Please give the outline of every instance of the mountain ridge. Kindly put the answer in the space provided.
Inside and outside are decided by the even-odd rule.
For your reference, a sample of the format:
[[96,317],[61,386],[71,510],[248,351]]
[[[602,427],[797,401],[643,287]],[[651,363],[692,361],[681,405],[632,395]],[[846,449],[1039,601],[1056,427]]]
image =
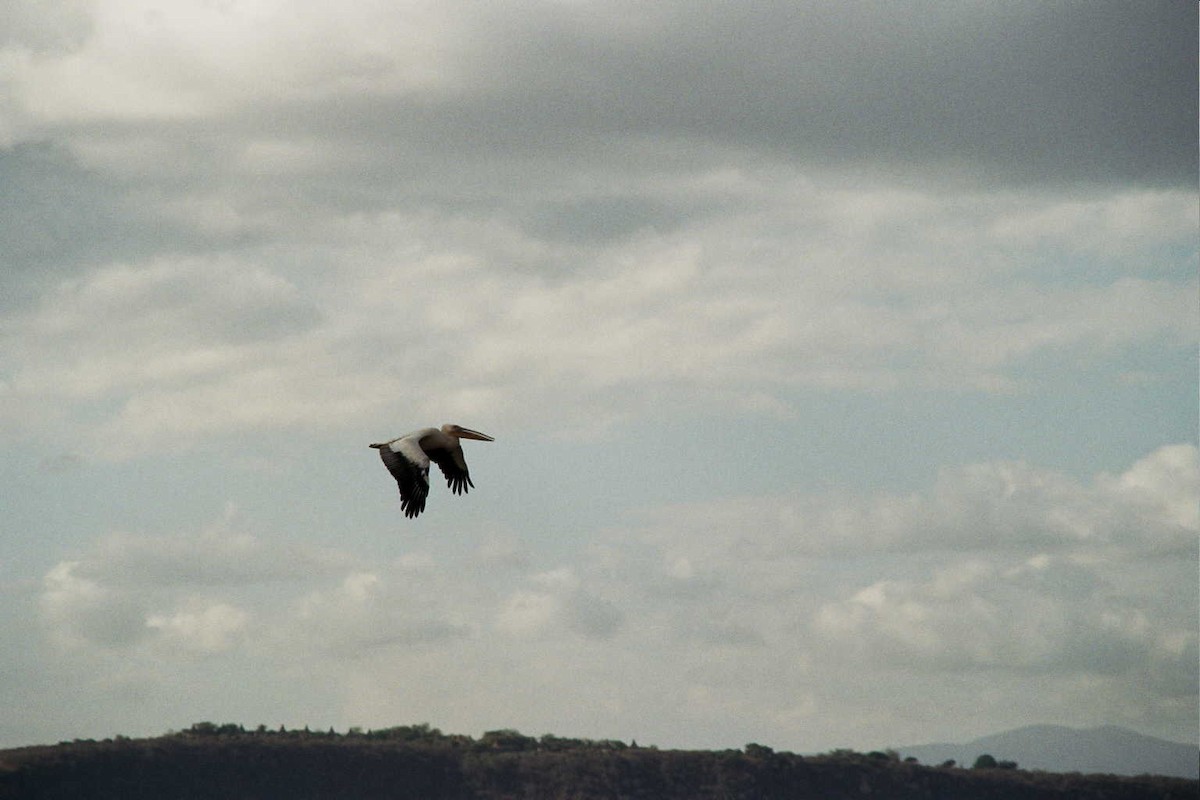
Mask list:
[[80,796],[129,800],[225,800],[230,797],[299,800],[602,800],[617,797],[639,800],[759,800],[784,797],[794,800],[860,800],[868,796],[902,800],[943,800],[948,797],[993,800],[1195,800],[1198,781],[1157,775],[1063,774],[1015,769],[983,769],[931,766],[900,760],[895,753],[840,751],[806,757],[751,743],[742,750],[705,751],[661,750],[617,741],[524,736],[514,729],[487,731],[480,739],[442,732],[424,724],[342,734],[265,728],[248,731],[238,724],[197,723],[185,731],[147,739],[84,740],[0,751],[0,800],[77,800]]
[[963,766],[971,766],[979,755],[988,754],[1000,760],[1015,761],[1023,769],[1059,772],[1102,773],[1121,775],[1153,774],[1197,779],[1200,775],[1200,746],[1161,739],[1113,725],[1082,729],[1058,725],[1041,724],[1021,727],[960,743],[942,742],[894,748],[904,757],[914,757],[924,763],[937,764],[953,759]]

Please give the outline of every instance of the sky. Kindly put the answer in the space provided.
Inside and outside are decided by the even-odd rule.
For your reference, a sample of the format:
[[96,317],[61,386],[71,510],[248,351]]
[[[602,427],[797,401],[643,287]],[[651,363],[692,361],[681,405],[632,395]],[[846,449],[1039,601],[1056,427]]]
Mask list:
[[[493,729],[717,749],[754,742],[802,753],[965,740],[1028,724],[1118,725],[1176,741],[1197,741],[1200,473],[1197,445],[1198,370],[1197,6],[1191,2],[741,2],[281,0],[8,0],[0,9],[0,526],[0,746],[169,732],[199,721],[344,730],[420,723],[471,736]],[[496,437],[463,445],[476,488],[457,498],[436,480],[423,516],[404,519],[395,485],[369,443],[450,421]]]

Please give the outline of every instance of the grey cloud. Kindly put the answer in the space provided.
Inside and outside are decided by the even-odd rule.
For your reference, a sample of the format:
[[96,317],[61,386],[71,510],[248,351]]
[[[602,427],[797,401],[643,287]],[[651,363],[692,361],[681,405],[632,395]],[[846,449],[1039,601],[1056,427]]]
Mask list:
[[220,258],[172,259],[163,257],[147,263],[110,265],[77,280],[63,281],[33,308],[6,320],[2,330],[7,351],[14,356],[16,381],[27,386],[53,387],[66,393],[125,392],[153,385],[159,390],[220,371],[232,364],[255,360],[251,350],[303,333],[318,323],[322,315],[290,282],[261,267]]
[[0,258],[7,267],[6,289],[0,296],[0,307],[12,308],[27,302],[45,290],[46,277],[61,279],[86,266],[118,258],[144,256],[176,239],[122,206],[121,196],[128,189],[117,182],[79,167],[64,149],[46,144],[23,144],[0,152]]
[[615,635],[622,625],[624,615],[615,604],[582,590],[577,590],[569,595],[564,601],[567,624],[574,631],[589,638],[608,639]]
[[253,536],[218,529],[195,534],[167,536],[112,534],[101,539],[80,563],[80,571],[87,576],[125,587],[185,587],[250,586],[333,574],[346,567],[345,557],[306,546],[280,545],[265,542]]
[[354,572],[345,575],[339,586],[312,592],[293,603],[293,613],[279,619],[285,649],[293,646],[346,658],[357,658],[398,645],[433,645],[466,637],[472,632],[472,625],[460,613],[460,603],[447,604],[437,585],[435,576],[406,572],[403,568],[386,576],[371,572]]
[[[517,185],[540,184],[566,173],[583,176],[649,168],[660,170],[735,162],[793,163],[812,171],[834,169],[931,180],[966,178],[991,184],[1122,184],[1194,186],[1197,165],[1193,125],[1197,112],[1194,6],[1169,2],[1107,2],[964,4],[914,2],[900,5],[761,2],[723,5],[698,14],[693,4],[535,4],[474,9],[454,18],[436,69],[451,77],[428,86],[380,83],[366,90],[265,92],[230,104],[232,109],[197,122],[137,123],[161,138],[200,143],[193,155],[221,175],[265,132],[281,140],[320,144],[321,157],[281,176],[240,164],[255,180],[236,187],[247,199],[300,181],[307,196],[335,206],[398,205],[452,191],[458,204],[503,198]],[[94,121],[86,135],[120,134],[128,128]]]
[[[220,252],[242,252],[265,245],[278,231],[263,208],[276,207],[287,190],[279,186],[265,198],[265,186],[252,193],[217,186],[228,176],[229,155],[220,147],[194,143],[183,152],[165,156],[171,168],[188,174],[171,176],[144,172],[144,166],[127,175],[109,164],[88,164],[64,145],[44,141],[22,143],[0,151],[0,256],[8,269],[9,282],[0,297],[0,308],[17,308],[45,293],[51,285],[101,265],[139,263],[160,254],[183,259]],[[113,136],[135,161],[152,160],[153,140],[189,134],[150,126],[134,134],[128,131]]]
[[1185,700],[1184,707],[1191,701],[1190,706],[1195,706],[1196,688],[1200,681],[1200,644],[1196,637],[1188,637],[1185,633],[1179,640],[1178,646],[1157,654],[1146,666],[1148,688],[1157,695]]
[[0,6],[0,46],[23,48],[42,54],[67,52],[79,47],[93,30],[93,24],[87,13],[86,4],[64,0],[48,0],[41,2],[34,0],[11,0]]
[[1182,4],[1105,2],[1044,4],[839,4],[759,3],[724,6],[699,15],[691,5],[594,9],[591,5],[539,8],[537,18],[514,13],[488,17],[490,36],[478,36],[473,74],[482,82],[472,90],[413,109],[393,108],[394,129],[414,131],[419,138],[494,153],[604,150],[604,141],[674,140],[683,149],[691,141],[765,152],[820,165],[865,165],[902,170],[963,172],[1007,182],[1122,182],[1192,185],[1195,172],[1195,9]]
[[[166,336],[213,342],[239,342],[275,339],[309,328],[320,319],[318,311],[286,279],[254,265],[217,260],[181,260],[173,263],[162,261],[134,267],[117,266],[95,273],[85,284],[66,287],[57,298],[60,309],[66,308],[66,327],[77,319],[83,325],[91,326],[102,318],[132,334],[146,333],[153,327],[156,340]],[[51,318],[52,325],[62,317]]]
[[548,203],[527,213],[522,227],[537,238],[575,242],[583,244],[599,244],[626,237],[639,231],[667,232],[682,224],[688,216],[682,209],[674,209],[646,198],[634,196],[582,197],[583,198]]
[[1108,588],[1110,584],[1094,571],[1076,562],[1059,558],[1051,558],[1043,555],[1036,558],[1024,568],[1011,571],[1006,577],[1013,587],[1020,591],[1028,592],[1064,601],[1085,601]]
[[670,601],[695,601],[714,597],[722,591],[725,582],[716,569],[706,574],[656,574],[647,585],[647,590],[652,597],[657,597]]
[[761,647],[766,644],[766,640],[760,631],[752,626],[733,621],[707,620],[696,623],[693,634],[700,640],[708,644],[726,647]]
[[322,634],[320,647],[330,653],[341,657],[356,658],[369,657],[373,651],[399,646],[433,645],[444,643],[469,636],[471,629],[466,626],[435,619],[419,620],[379,624],[383,631],[377,635],[368,630],[343,629],[327,631]]

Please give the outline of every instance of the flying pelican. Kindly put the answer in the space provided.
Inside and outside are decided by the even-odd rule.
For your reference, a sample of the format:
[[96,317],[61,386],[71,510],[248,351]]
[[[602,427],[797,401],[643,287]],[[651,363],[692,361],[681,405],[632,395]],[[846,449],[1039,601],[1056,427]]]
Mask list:
[[437,464],[445,476],[449,488],[456,494],[466,493],[473,486],[459,440],[464,439],[495,441],[491,436],[454,424],[446,424],[439,428],[424,428],[382,443],[373,443],[368,446],[378,449],[382,460],[398,484],[402,508],[407,518],[414,518],[424,510],[429,487],[428,475],[431,460]]

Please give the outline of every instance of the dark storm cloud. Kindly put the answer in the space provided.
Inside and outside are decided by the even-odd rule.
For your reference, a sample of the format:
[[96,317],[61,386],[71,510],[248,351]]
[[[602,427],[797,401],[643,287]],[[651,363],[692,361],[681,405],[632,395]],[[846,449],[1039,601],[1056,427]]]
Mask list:
[[[576,161],[622,163],[655,141],[751,150],[812,165],[910,171],[940,170],[1009,182],[1193,184],[1196,171],[1196,8],[1193,4],[1104,2],[972,4],[920,2],[900,5],[761,3],[705,7],[702,14],[686,3],[671,7],[565,5],[537,8],[537,15],[506,12],[474,29],[463,88],[421,98],[376,98],[351,111],[349,125],[364,124],[409,152],[429,148],[542,159],[567,154]],[[337,114],[336,127],[345,134],[348,117]]]
[[684,215],[681,209],[674,209],[646,198],[630,197],[597,196],[550,203],[532,212],[525,221],[524,228],[540,238],[565,240],[582,243],[606,242],[630,235],[641,229],[652,228],[660,232],[673,229],[683,221]]
[[[1171,182],[1195,180],[1196,59],[1194,6],[1182,4],[1085,3],[972,5],[919,3],[903,6],[856,3],[833,12],[784,3],[735,7],[720,14],[682,17],[652,42],[588,52],[577,42],[566,42],[563,60],[577,65],[567,92],[536,93],[524,99],[526,110],[558,94],[555,107],[586,119],[607,93],[605,120],[615,131],[668,129],[698,137],[753,144],[803,157],[854,162],[884,161],[899,164],[970,163],[1013,178]],[[542,70],[552,80],[564,71]]]
[[[447,79],[416,88],[384,79],[361,90],[261,91],[249,102],[213,103],[203,114],[168,119],[87,119],[40,126],[41,141],[0,150],[0,257],[17,273],[66,274],[80,265],[137,259],[151,253],[232,250],[301,235],[330,212],[414,210],[508,218],[536,237],[578,244],[599,243],[650,226],[661,233],[714,209],[668,183],[725,168],[841,173],[879,179],[986,182],[991,186],[1194,185],[1196,181],[1196,6],[1162,2],[822,4],[759,2],[698,8],[690,4],[526,4],[455,16],[440,68]],[[10,304],[40,290],[19,277],[6,293]],[[262,146],[286,148],[288,163],[272,164],[263,154]]]

